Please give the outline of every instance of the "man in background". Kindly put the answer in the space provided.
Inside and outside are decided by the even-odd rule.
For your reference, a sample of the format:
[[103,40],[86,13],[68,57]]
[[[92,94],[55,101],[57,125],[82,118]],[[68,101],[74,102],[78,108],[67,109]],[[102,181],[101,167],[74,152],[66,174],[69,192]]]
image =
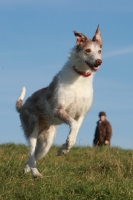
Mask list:
[[112,128],[109,121],[107,121],[106,117],[106,113],[102,111],[102,112],[99,113],[99,122],[98,120],[97,125],[95,131],[93,143],[94,146],[101,146],[106,145],[110,146],[110,142],[112,134]]

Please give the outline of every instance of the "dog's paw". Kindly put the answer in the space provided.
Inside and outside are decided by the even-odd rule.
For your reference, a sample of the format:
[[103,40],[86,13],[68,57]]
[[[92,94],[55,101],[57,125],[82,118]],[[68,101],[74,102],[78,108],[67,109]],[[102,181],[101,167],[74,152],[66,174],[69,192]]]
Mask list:
[[58,151],[57,155],[60,156],[60,155],[68,153],[69,151],[66,144],[63,144],[62,146]]
[[24,170],[23,171],[25,175],[27,173],[30,172],[30,169],[29,165],[25,165]]
[[38,168],[31,168],[31,171],[34,178],[42,178],[42,176],[37,169]]

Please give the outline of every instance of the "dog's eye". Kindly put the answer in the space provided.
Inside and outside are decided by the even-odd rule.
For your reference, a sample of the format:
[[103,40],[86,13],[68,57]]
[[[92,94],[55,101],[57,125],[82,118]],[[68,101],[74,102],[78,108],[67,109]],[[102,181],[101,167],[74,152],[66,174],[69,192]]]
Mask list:
[[101,54],[101,50],[98,50],[98,53]]
[[86,53],[90,53],[91,51],[91,49],[86,49],[85,51]]

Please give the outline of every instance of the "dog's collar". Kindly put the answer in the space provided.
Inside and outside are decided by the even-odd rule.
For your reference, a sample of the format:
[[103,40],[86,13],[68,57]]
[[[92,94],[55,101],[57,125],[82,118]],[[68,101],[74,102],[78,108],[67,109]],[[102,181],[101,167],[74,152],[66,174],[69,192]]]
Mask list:
[[86,72],[80,71],[77,69],[76,68],[74,65],[73,68],[75,71],[76,72],[81,75],[85,77],[88,77],[92,74],[90,72]]

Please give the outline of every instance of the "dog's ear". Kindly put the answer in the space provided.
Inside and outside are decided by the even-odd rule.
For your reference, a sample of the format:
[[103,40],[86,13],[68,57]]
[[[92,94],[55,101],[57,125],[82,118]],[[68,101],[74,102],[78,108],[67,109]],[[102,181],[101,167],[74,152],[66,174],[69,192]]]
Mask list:
[[76,39],[76,43],[78,46],[82,46],[83,44],[87,39],[87,38],[84,34],[76,32],[77,31],[73,31],[75,36],[76,36],[77,40]]
[[92,41],[93,41],[97,42],[100,46],[101,48],[102,46],[102,40],[100,31],[99,24],[96,30],[95,35],[93,37]]

